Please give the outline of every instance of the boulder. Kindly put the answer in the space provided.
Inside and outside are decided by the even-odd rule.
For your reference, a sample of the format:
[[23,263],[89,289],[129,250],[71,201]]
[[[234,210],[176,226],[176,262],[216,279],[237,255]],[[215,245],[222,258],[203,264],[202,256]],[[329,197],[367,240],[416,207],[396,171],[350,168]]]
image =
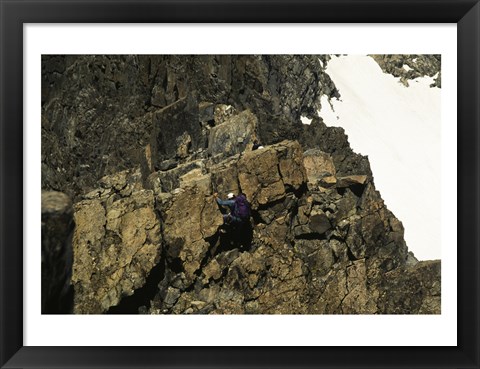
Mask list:
[[367,176],[365,175],[349,175],[351,176],[338,177],[337,180],[336,185],[338,188],[342,188],[349,187],[357,185],[365,185],[367,180]]
[[[337,182],[337,181],[336,177],[332,176],[324,176],[326,177],[322,177],[318,182],[319,185],[324,188],[330,188],[335,186]],[[309,180],[310,182],[310,179]]]
[[302,149],[298,142],[283,142],[270,146],[264,149],[246,152],[242,155],[238,163],[238,168],[240,187],[254,207],[267,204],[284,198],[287,191],[298,190],[306,181],[306,174],[303,165],[303,158]]
[[312,232],[317,234],[320,235],[324,234],[327,230],[331,229],[331,224],[327,216],[322,210],[318,208],[313,208],[309,218],[309,224],[308,222],[309,227]]
[[409,55],[395,54],[384,55],[378,54],[370,55],[378,64],[383,71],[399,78],[401,83],[408,87],[411,80],[421,77],[426,76],[432,77],[437,76],[434,83],[429,87],[441,87],[441,55],[407,54]]
[[328,241],[315,239],[309,240],[302,239],[302,240],[295,240],[295,249],[302,259],[312,275],[314,275],[318,278],[328,274],[335,263],[335,257],[331,246]]
[[202,260],[211,246],[206,240],[217,232],[218,228],[223,222],[222,216],[219,210],[210,188],[205,186],[204,178],[201,177],[197,178],[191,178],[184,186],[174,193],[172,198],[166,206],[160,209],[164,222],[163,233],[170,261],[177,259],[180,261],[186,280],[191,283],[194,279],[195,273],[200,268]]
[[[325,153],[318,149],[311,149],[304,152],[304,157],[303,161],[309,183],[317,183],[317,181],[321,180],[325,177],[328,178],[335,178],[336,174],[335,166],[331,157],[329,154]],[[333,181],[330,179],[325,180],[327,184],[325,187],[331,187],[327,185]]]
[[244,151],[249,143],[251,143],[256,135],[256,131],[258,122],[256,116],[248,110],[246,110],[237,115],[234,115],[226,119],[221,123],[210,129],[208,141],[208,153],[211,155],[221,154],[228,156],[238,154]]
[[122,298],[133,294],[135,290],[143,286],[152,268],[158,263],[161,252],[160,220],[156,216],[153,191],[137,188],[124,192],[128,185],[122,191],[114,190],[122,183],[131,183],[137,172],[132,173],[128,172],[102,179],[103,189],[111,190],[111,195],[102,197],[86,199],[75,204],[74,215],[76,226],[73,238],[74,259],[72,281],[75,290],[74,313],[91,314],[101,313],[118,304]]

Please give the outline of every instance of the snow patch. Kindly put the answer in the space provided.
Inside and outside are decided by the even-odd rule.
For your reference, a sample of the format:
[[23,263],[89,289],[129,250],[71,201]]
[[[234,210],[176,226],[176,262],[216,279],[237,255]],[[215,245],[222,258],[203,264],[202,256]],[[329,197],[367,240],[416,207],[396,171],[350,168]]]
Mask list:
[[413,70],[413,69],[406,64],[403,65],[403,69],[405,69],[408,73],[408,71]]
[[312,119],[309,119],[309,118],[305,116],[301,116],[301,118],[300,118],[303,124],[310,125],[312,121]]
[[[329,122],[333,124],[332,122],[336,122],[339,118],[335,112],[333,107],[329,99],[326,95],[322,95],[321,98],[321,112],[320,110],[321,115],[325,122]],[[325,123],[328,125],[330,124]]]
[[376,186],[387,206],[404,225],[406,244],[419,260],[440,259],[441,245],[441,132],[440,88],[429,88],[433,81],[433,77],[415,79],[408,88],[398,83],[399,79],[384,73],[378,65],[370,56],[349,56],[333,57],[327,65],[326,71],[332,79],[340,93],[342,101],[332,99],[332,106],[323,98],[319,114],[328,126],[340,126],[344,128],[352,148],[355,152],[368,155]]

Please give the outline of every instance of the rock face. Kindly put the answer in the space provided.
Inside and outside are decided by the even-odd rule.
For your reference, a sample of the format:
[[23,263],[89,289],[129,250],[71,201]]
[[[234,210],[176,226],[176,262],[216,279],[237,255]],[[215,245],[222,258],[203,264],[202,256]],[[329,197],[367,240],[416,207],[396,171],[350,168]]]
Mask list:
[[72,280],[75,290],[75,313],[102,313],[112,306],[117,305],[122,297],[132,295],[134,291],[143,285],[150,271],[158,262],[160,255],[160,222],[154,209],[154,197],[152,191],[142,189],[140,180],[141,176],[139,169],[135,172],[125,171],[101,179],[101,187],[85,195],[85,199],[76,203],[74,216],[76,225],[73,241],[74,261]]
[[[159,170],[161,161],[174,158],[181,159],[186,155],[206,147],[210,125],[219,124],[235,111],[251,110],[258,121],[258,137],[265,145],[288,139],[298,139],[302,134],[301,115],[314,116],[320,105],[319,98],[323,93],[333,97],[338,94],[328,75],[323,72],[316,56],[270,55],[260,56],[250,55],[190,56],[134,55],[122,56],[96,55],[70,56],[52,55],[42,57],[42,188],[64,191],[76,201],[79,194],[95,187],[99,178],[140,165],[146,167],[145,152],[149,146],[153,163]],[[180,142],[184,142],[183,149],[178,152]],[[215,153],[219,149],[210,147]]]
[[[404,267],[396,269],[386,274],[385,280],[380,288],[379,309],[383,312],[398,314],[407,314],[411,313],[418,314],[428,314],[432,312],[440,312],[441,300],[441,286],[440,282],[441,270],[441,266],[439,261],[421,261],[413,267]],[[398,288],[401,286],[403,293],[398,293]]]
[[[375,187],[368,159],[352,152],[343,129],[326,127],[315,115],[321,93],[333,97],[337,92],[315,56],[51,56],[43,58],[42,113],[42,188],[62,189],[74,199],[73,271],[71,282],[74,288],[74,313],[106,313],[114,307],[121,313],[123,302],[147,289],[154,292],[135,306],[138,312],[154,314],[440,314],[440,261],[419,262],[407,251],[401,222],[387,209]],[[251,220],[221,232],[223,209],[216,204],[214,193],[223,198],[228,192],[245,193],[251,205]],[[301,114],[313,117],[312,125],[305,126],[299,122]],[[252,150],[252,142],[257,138],[264,148]]]
[[249,111],[245,111],[240,114],[235,115],[210,129],[208,140],[209,144],[208,151],[209,155],[216,155],[220,154],[229,156],[243,152],[248,146],[251,146],[257,135],[257,126],[258,124],[256,116]]
[[400,82],[409,87],[409,82],[407,81],[426,76],[433,77],[438,74],[433,83],[430,87],[437,87],[441,88],[441,55],[418,55],[414,54],[408,55],[386,55],[374,54],[376,55],[371,55],[385,73],[389,73],[396,77],[400,77]]

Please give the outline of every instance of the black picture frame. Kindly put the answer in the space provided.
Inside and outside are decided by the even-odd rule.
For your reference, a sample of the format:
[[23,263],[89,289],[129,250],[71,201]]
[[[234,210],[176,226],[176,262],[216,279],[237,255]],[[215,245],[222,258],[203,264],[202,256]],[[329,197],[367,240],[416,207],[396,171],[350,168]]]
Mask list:
[[[5,368],[277,368],[479,368],[479,230],[479,133],[480,5],[477,0],[385,0],[379,1],[357,0],[261,0],[257,1],[197,0],[160,0],[116,1],[0,0],[1,31],[0,148],[0,367]],[[29,231],[23,228],[23,213],[26,208],[23,198],[23,29],[24,23],[159,23],[163,22],[202,23],[422,23],[457,23],[458,39],[458,315],[458,345],[454,347],[361,347],[361,341],[358,347],[270,347],[267,341],[263,347],[23,347],[23,235]]]

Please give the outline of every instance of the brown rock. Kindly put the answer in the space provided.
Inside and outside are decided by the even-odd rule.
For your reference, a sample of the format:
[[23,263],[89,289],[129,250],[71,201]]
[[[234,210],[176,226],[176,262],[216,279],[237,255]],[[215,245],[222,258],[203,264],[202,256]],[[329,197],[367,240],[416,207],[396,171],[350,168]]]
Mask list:
[[336,185],[337,181],[336,177],[332,176],[328,176],[321,178],[319,181],[319,183],[321,187],[328,188],[332,187]]
[[295,141],[291,143],[283,141],[285,142],[273,146],[277,152],[277,155],[279,159],[279,169],[284,185],[291,189],[297,190],[306,182],[307,178],[303,160],[303,150],[299,143]]
[[72,280],[75,289],[74,312],[79,313],[102,313],[112,306],[117,305],[123,296],[131,295],[134,291],[142,286],[151,269],[157,264],[161,247],[160,224],[154,209],[154,199],[152,191],[135,189],[125,192],[129,183],[136,183],[131,178],[122,174],[104,178],[101,184],[115,188],[122,183],[128,184],[121,189],[126,196],[117,200],[114,196],[103,199],[88,199],[75,204],[75,211],[74,215],[76,226],[73,240],[74,262]]
[[200,266],[201,261],[211,245],[205,239],[215,234],[223,221],[217,205],[210,191],[205,185],[205,178],[191,179],[186,185],[174,193],[173,197],[166,207],[161,209],[163,217],[165,221],[164,230],[164,236],[167,248],[175,246],[176,250],[172,255],[179,258],[182,263],[187,281],[193,281],[194,274]]
[[[332,157],[328,154],[321,151],[317,149],[311,149],[304,152],[304,158],[303,160],[306,171],[307,176],[310,183],[315,183],[324,177],[336,177],[336,172]],[[331,179],[330,182],[326,182],[331,184]]]
[[286,186],[297,190],[306,180],[306,174],[303,166],[301,146],[296,142],[283,142],[260,150],[246,152],[241,157],[238,163],[239,180],[241,188],[251,202],[253,206],[265,204],[281,199],[285,196]]
[[398,268],[386,274],[379,288],[380,294],[378,305],[382,314],[441,314],[441,263],[438,259],[433,261],[422,261],[415,264],[415,266]]
[[236,164],[240,156],[236,155],[210,167],[209,170],[212,176],[212,183],[214,192],[219,193],[221,197],[226,197],[227,194],[231,192],[237,194],[239,193],[239,185],[237,165]]
[[376,300],[374,299],[375,293],[368,290],[366,267],[365,260],[363,259],[352,262],[354,263],[346,268],[347,281],[347,293],[342,302],[342,312],[345,314],[372,314],[376,313]]
[[366,183],[367,177],[366,175],[353,175],[349,176],[341,177],[337,178],[337,182],[336,186],[340,188],[348,187],[356,185],[363,185]]

